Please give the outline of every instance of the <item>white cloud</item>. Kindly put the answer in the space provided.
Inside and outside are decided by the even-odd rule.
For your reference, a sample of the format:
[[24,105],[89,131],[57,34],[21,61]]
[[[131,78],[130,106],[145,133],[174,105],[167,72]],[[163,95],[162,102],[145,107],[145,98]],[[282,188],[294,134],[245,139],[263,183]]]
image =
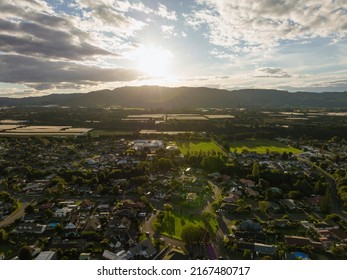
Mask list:
[[347,0],[327,0],[323,1],[305,0],[270,0],[248,1],[238,0],[230,1],[208,0],[197,0],[198,7],[191,14],[185,16],[188,24],[197,29],[205,26],[210,43],[243,53],[258,53],[270,48],[276,47],[281,41],[286,40],[312,39],[321,37],[342,38],[346,37],[347,31],[347,8],[341,8],[347,6]]
[[177,20],[177,16],[175,11],[169,11],[169,9],[164,5],[160,3],[159,2],[158,8],[157,15],[161,16],[161,17],[169,20],[173,20],[173,21]]
[[174,33],[175,26],[171,25],[162,25],[161,28],[162,32],[166,34],[166,36],[169,36],[176,35],[178,34]]

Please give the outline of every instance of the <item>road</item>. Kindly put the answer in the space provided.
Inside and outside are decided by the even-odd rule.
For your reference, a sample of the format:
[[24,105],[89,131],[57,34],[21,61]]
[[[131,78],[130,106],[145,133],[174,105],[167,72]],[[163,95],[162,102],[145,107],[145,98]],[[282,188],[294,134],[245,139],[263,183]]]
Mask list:
[[8,216],[2,221],[0,223],[0,228],[4,227],[11,224],[16,221],[16,220],[21,218],[24,214],[24,211],[26,207],[27,206],[31,203],[28,202],[21,202],[20,207]]
[[[142,232],[149,232],[150,235],[153,236],[155,235],[155,232],[151,226],[155,218],[156,218],[160,211],[157,211],[157,213],[153,215],[147,220],[146,219],[144,223],[142,226]],[[185,243],[183,241],[168,237],[164,235],[159,236],[162,238],[163,238],[166,244],[170,244],[174,246],[179,247],[183,249],[185,247]]]
[[338,195],[337,190],[336,182],[333,176],[310,161],[309,160],[298,157],[296,158],[301,161],[307,163],[309,166],[313,168],[322,175],[323,175],[330,186],[330,190],[332,205],[332,212],[337,214],[347,222],[347,216],[343,211],[343,207]]

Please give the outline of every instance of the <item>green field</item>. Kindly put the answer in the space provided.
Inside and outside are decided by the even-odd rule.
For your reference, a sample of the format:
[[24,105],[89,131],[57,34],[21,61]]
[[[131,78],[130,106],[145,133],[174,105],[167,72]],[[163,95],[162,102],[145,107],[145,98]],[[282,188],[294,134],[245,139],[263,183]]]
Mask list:
[[187,155],[189,153],[188,152],[192,155],[196,153],[199,153],[200,151],[204,153],[212,153],[213,151],[216,153],[220,152],[223,153],[223,150],[213,142],[211,141],[207,142],[176,142],[176,144],[179,148],[181,152],[183,155]]
[[236,150],[237,153],[242,153],[243,149],[244,150],[251,152],[255,152],[260,154],[264,154],[268,152],[277,152],[282,154],[284,152],[288,153],[291,152],[294,154],[302,152],[301,150],[288,146],[285,144],[276,141],[270,140],[261,139],[259,140],[253,140],[249,140],[235,141],[230,143],[230,151],[233,152]]
[[204,224],[202,220],[194,217],[189,217],[186,215],[182,215],[181,217],[178,213],[172,212],[168,215],[166,212],[163,220],[161,233],[168,236],[181,240],[182,239],[181,237],[182,229],[184,225],[192,224],[204,226]]

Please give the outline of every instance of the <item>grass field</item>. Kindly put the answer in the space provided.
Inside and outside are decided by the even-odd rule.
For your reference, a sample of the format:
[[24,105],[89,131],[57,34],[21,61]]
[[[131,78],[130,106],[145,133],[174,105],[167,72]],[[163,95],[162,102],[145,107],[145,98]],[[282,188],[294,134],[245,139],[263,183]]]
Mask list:
[[182,154],[184,155],[188,154],[188,151],[191,154],[198,153],[201,151],[206,153],[210,152],[211,154],[213,151],[217,153],[219,152],[223,153],[223,150],[213,142],[211,141],[207,142],[176,142],[176,144],[179,148]]
[[181,240],[182,239],[181,237],[182,229],[184,225],[192,224],[204,226],[204,224],[202,220],[195,217],[189,217],[186,215],[182,215],[181,217],[178,213],[172,212],[168,214],[170,215],[165,214],[162,225],[163,225],[161,233],[168,236]]
[[276,141],[270,140],[261,139],[259,140],[249,140],[235,141],[230,143],[230,151],[233,152],[236,150],[237,153],[241,153],[244,149],[250,152],[255,152],[261,154],[263,154],[269,151],[270,152],[277,152],[282,154],[284,152],[288,153],[291,152],[294,154],[302,152],[301,150],[288,146],[285,144]]

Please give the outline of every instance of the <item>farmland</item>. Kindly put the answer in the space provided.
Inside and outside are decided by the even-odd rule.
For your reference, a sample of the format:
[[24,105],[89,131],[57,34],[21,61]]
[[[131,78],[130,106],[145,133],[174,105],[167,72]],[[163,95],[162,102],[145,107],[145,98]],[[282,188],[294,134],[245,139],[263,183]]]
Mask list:
[[240,153],[245,150],[249,152],[255,152],[261,154],[263,154],[269,152],[276,152],[281,153],[285,152],[288,153],[290,152],[294,154],[302,152],[301,151],[301,150],[294,148],[282,143],[275,141],[271,140],[257,139],[258,140],[248,139],[250,140],[235,141],[230,143],[230,151],[232,152],[237,151],[235,152]]
[[181,152],[183,155],[187,155],[188,153],[193,154],[201,152],[204,153],[212,153],[213,155],[213,152],[218,153],[218,152],[223,153],[223,151],[218,145],[211,141],[207,141],[209,142],[176,142],[176,144],[179,148]]

